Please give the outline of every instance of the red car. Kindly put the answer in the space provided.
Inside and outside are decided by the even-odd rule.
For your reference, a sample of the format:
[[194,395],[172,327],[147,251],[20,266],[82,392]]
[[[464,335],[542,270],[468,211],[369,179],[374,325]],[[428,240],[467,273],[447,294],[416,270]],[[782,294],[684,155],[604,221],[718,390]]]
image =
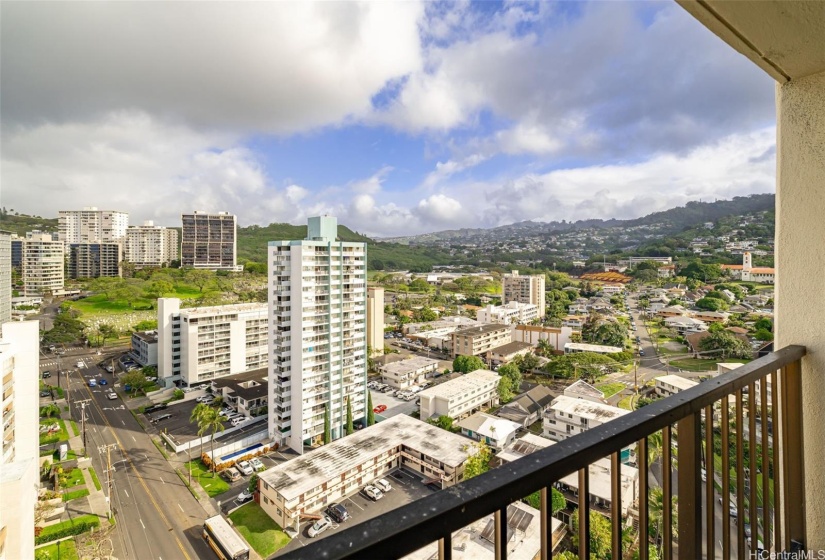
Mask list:
[[387,408],[387,406],[385,405],[379,405],[373,409],[374,414],[375,413],[379,413],[384,412]]

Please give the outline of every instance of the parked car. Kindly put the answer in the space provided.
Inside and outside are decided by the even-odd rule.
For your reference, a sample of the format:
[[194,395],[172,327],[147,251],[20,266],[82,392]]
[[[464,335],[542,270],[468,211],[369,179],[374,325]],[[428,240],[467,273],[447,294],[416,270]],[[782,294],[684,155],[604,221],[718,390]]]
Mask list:
[[90,379],[88,385],[88,386],[93,388],[96,387],[97,387],[97,383],[95,379]]
[[108,381],[105,379],[100,379],[98,382],[99,385],[108,385]]
[[332,526],[332,520],[329,516],[325,515],[318,520],[313,523],[310,527],[307,534],[310,538],[314,538],[325,531]]
[[203,403],[209,403],[213,401],[215,399],[210,395],[203,395],[196,398],[196,402]]
[[248,476],[254,473],[253,467],[251,465],[248,461],[241,461],[236,464],[236,468],[243,474]]
[[231,482],[235,482],[241,479],[242,477],[241,473],[234,466],[229,468],[222,471],[222,475],[227,481]]
[[49,371],[45,371],[43,372],[42,373],[42,378],[45,379],[51,377],[51,372]]
[[245,416],[241,415],[236,417],[231,420],[231,424],[234,426],[237,426],[246,422],[250,419]]
[[350,517],[347,510],[342,504],[338,503],[333,503],[327,508],[326,513],[333,519],[340,524]]
[[110,365],[106,365],[108,366],[104,366],[104,370],[109,373],[114,373],[114,367]]
[[383,497],[383,493],[379,489],[371,485],[369,485],[364,488],[365,495],[374,501],[377,501]]
[[388,481],[384,479],[381,479],[374,482],[374,485],[383,492],[385,493],[391,491],[392,487]]
[[249,462],[252,467],[255,471],[262,471],[266,469],[266,468],[262,461],[256,457],[252,458]]
[[373,409],[373,412],[376,413],[380,413],[386,411],[387,407],[388,406],[381,404],[383,405],[379,405]]
[[110,400],[117,400],[118,397],[117,394],[113,391],[107,393],[107,398]]
[[40,391],[39,396],[42,397],[47,397],[51,396],[51,391],[49,390],[43,390],[45,391]]
[[242,504],[252,500],[254,494],[247,489],[245,489],[237,496],[236,501],[240,504]]
[[168,413],[164,413],[154,417],[149,421],[153,423],[158,423],[168,419],[172,417],[172,414]]
[[78,368],[83,368],[85,365],[83,361],[77,361],[76,366]]

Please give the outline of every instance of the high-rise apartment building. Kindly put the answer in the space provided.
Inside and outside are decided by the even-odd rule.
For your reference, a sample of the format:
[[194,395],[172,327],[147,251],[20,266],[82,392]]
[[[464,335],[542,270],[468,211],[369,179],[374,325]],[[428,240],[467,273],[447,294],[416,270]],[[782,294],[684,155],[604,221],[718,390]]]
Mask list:
[[529,275],[525,276],[519,275],[518,271],[514,270],[511,274],[505,274],[503,277],[503,303],[506,304],[512,301],[528,304],[532,304],[537,306],[539,311],[539,318],[543,318],[546,314],[545,291],[546,280],[544,275]]
[[268,357],[269,325],[266,303],[252,303],[183,309],[180,308],[181,300],[176,298],[160,298],[158,302],[158,377],[168,388],[174,384],[192,385],[233,374],[266,367]]
[[10,232],[0,230],[0,325],[11,320],[12,270],[12,238]]
[[125,260],[135,265],[136,268],[168,266],[171,262],[179,259],[179,236],[177,230],[161,226],[155,226],[152,221],[146,221],[142,226],[130,226],[126,233]]
[[182,214],[181,266],[217,270],[240,270],[236,263],[236,216],[223,211],[213,214],[196,210],[193,214]]
[[54,241],[49,233],[29,236],[22,242],[22,259],[21,272],[25,296],[35,296],[48,294],[64,288],[64,241]]
[[367,290],[367,344],[374,354],[383,354],[384,348],[384,288],[372,287]]
[[68,249],[67,276],[72,279],[107,277],[121,277],[120,260],[122,252],[120,243],[71,243]]
[[2,452],[0,459],[0,493],[3,503],[0,509],[0,559],[34,558],[35,505],[37,500],[39,483],[38,410],[39,363],[38,359],[39,325],[37,321],[3,323],[0,338],[0,374],[2,382]]
[[59,211],[58,220],[59,239],[65,242],[67,247],[73,243],[89,243],[110,242],[121,243],[125,241],[129,218],[128,213],[111,210],[100,210],[95,207],[87,207],[82,210]]
[[344,435],[348,399],[354,420],[366,417],[366,296],[366,243],[337,241],[337,219],[325,216],[309,218],[307,239],[291,241],[271,241],[268,247],[270,336],[269,385],[271,392],[268,431],[273,439],[302,453],[305,444],[320,440],[324,433],[324,417],[328,415],[333,440]]

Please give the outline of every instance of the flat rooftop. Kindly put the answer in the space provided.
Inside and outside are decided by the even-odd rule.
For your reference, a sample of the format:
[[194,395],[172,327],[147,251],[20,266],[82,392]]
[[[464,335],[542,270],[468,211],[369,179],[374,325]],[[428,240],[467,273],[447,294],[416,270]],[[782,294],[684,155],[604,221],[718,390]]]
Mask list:
[[[609,502],[611,501],[611,460],[607,458],[601,458],[589,465],[589,491],[590,495]],[[639,474],[638,469],[622,464],[620,469],[621,503],[624,511],[635,502],[636,492],[636,484]],[[564,477],[559,481],[569,487],[578,489],[578,471]]]
[[149,331],[147,332],[133,332],[133,336],[150,343],[158,341],[158,336],[157,331]]
[[510,355],[519,352],[532,349],[534,347],[529,343],[515,341],[517,342],[510,342],[500,346],[495,347],[489,350],[490,352],[504,356]]
[[654,380],[671,385],[681,390],[686,390],[698,385],[697,381],[692,380],[673,374],[660,376]]
[[242,304],[235,304],[218,306],[189,308],[183,308],[179,310],[180,315],[185,315],[191,318],[219,315],[227,315],[236,313],[253,312],[257,312],[268,313],[268,304],[264,303],[244,303]]
[[562,395],[556,398],[553,402],[550,408],[558,413],[571,414],[574,416],[606,422],[629,413],[630,411],[609,405]]
[[451,380],[429,388],[419,393],[419,397],[437,397],[448,399],[458,396],[462,396],[471,391],[481,388],[492,381],[497,381],[500,377],[498,373],[488,370],[481,369],[466,374]]
[[612,346],[600,345],[581,343],[567,343],[563,346],[565,350],[576,350],[584,352],[616,353],[622,352],[623,348]]
[[500,460],[504,462],[510,462],[514,461],[541,449],[548,447],[554,444],[555,442],[546,438],[528,432],[522,437],[517,439],[507,446],[495,456]]
[[482,325],[456,330],[453,335],[460,336],[471,336],[487,334],[500,331],[508,331],[510,330],[509,326],[500,324],[482,324]]
[[419,369],[438,364],[438,360],[428,358],[419,356],[386,364],[380,368],[382,372],[401,375],[416,371]]
[[402,445],[424,454],[451,467],[458,467],[475,451],[466,438],[405,415],[397,415],[305,454],[261,473],[260,478],[289,501],[312,489],[370,461],[389,450]]

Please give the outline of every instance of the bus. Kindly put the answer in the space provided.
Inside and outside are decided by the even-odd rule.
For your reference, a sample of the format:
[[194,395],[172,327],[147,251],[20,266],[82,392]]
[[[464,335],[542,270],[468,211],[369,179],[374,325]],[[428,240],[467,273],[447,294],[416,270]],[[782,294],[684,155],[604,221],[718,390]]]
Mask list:
[[203,527],[203,537],[221,560],[249,560],[249,548],[246,543],[230,525],[223,516],[218,515],[205,520]]

